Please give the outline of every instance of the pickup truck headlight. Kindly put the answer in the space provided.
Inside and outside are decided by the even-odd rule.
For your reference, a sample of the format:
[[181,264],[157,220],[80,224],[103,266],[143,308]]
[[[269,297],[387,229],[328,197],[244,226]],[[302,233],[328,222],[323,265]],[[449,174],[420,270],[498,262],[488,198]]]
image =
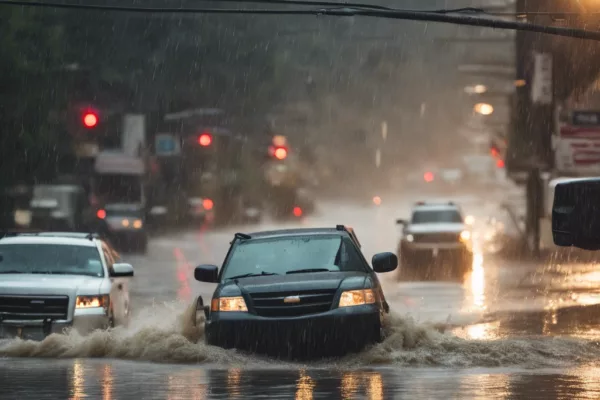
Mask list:
[[373,304],[376,302],[375,295],[372,289],[364,289],[362,290],[358,290],[344,291],[340,297],[339,306],[340,308],[344,307],[348,307],[369,304]]
[[406,234],[406,241],[411,242],[415,241],[414,240],[414,236],[412,234],[408,234],[407,236]]
[[101,307],[107,309],[109,305],[110,300],[108,295],[101,295],[97,296],[77,296],[76,303],[76,309],[97,308]]
[[466,230],[460,233],[460,240],[464,242],[469,241],[471,237],[471,232],[470,232]]
[[242,296],[236,297],[226,297],[216,298],[212,299],[211,304],[211,312],[247,312],[248,310],[245,302]]

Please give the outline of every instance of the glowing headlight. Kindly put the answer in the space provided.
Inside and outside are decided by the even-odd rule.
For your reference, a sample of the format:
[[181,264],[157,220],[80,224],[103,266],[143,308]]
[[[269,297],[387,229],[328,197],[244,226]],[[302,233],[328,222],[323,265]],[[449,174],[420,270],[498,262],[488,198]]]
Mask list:
[[471,237],[471,233],[468,231],[462,231],[460,235],[461,242],[462,241],[468,241]]
[[374,293],[372,289],[365,289],[363,290],[356,290],[346,291],[342,293],[339,303],[339,307],[348,307],[375,303],[375,297]]
[[133,226],[135,229],[139,229],[142,228],[143,224],[141,220],[138,219],[133,222]]
[[216,312],[248,312],[247,307],[243,297],[224,297],[212,299],[211,304],[211,311]]
[[125,227],[129,227],[130,223],[131,222],[127,219],[123,219],[121,222],[122,226]]
[[475,221],[475,220],[474,216],[470,215],[469,215],[465,217],[465,224],[470,225],[472,225]]
[[406,236],[406,240],[409,242],[413,242],[414,240],[414,239],[413,235],[410,234]]
[[107,309],[109,305],[109,295],[103,295],[101,296],[77,296],[76,303],[76,309],[95,308],[102,307]]

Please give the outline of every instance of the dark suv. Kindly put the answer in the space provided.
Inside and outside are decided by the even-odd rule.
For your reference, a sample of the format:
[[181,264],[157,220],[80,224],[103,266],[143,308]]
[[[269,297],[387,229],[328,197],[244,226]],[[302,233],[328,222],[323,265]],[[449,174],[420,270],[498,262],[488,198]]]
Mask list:
[[195,269],[195,278],[200,281],[218,283],[209,306],[204,306],[202,298],[198,297],[198,309],[205,312],[205,339],[207,344],[267,354],[275,357],[306,358],[337,356],[360,350],[367,345],[382,340],[382,318],[389,309],[376,273],[393,271],[397,266],[397,256],[392,253],[380,253],[372,257],[372,269],[360,250],[360,245],[352,229],[339,225],[334,228],[280,230],[245,234],[236,234],[220,270],[215,265],[201,265]]

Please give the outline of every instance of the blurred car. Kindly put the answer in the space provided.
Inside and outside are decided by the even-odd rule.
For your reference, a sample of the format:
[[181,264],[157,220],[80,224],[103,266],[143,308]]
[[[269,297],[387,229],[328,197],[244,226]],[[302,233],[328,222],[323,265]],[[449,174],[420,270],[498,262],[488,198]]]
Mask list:
[[129,296],[127,285],[122,282],[113,282],[114,277],[133,277],[133,267],[129,264],[117,263],[114,251],[108,243],[92,235],[84,233],[24,233],[4,236],[0,241],[0,337],[20,337],[26,339],[40,340],[52,333],[62,333],[67,328],[73,328],[82,333],[113,326],[127,324],[129,316]]
[[146,225],[146,220],[144,210],[137,205],[133,204],[110,204],[97,211],[99,231],[106,235],[119,249],[132,250],[146,254],[149,237]]
[[[460,208],[452,202],[436,203],[419,202],[413,207],[411,220],[398,219],[396,223],[403,226],[402,235],[398,247],[398,253],[400,260],[400,277],[424,277],[428,274],[440,274],[454,276],[461,275],[472,267],[473,258],[471,240],[472,233],[469,226],[465,222]],[[449,261],[449,268],[444,269],[445,261]],[[442,270],[436,269],[436,264],[442,264]]]
[[197,298],[198,312],[205,317],[205,340],[207,344],[228,348],[234,348],[286,358],[309,358],[341,355],[362,349],[367,345],[382,340],[382,316],[390,310],[376,274],[395,270],[398,258],[392,253],[381,253],[373,256],[371,268],[361,252],[359,243],[352,229],[339,225],[333,228],[294,229],[235,235],[221,270],[215,265],[201,265],[195,269],[195,278],[199,281],[218,284],[209,306],[205,307],[202,297]]

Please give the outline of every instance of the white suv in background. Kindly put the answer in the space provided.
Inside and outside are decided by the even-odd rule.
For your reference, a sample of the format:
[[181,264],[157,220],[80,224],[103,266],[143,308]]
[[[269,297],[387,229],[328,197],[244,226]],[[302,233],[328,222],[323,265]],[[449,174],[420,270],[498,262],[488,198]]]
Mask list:
[[[454,276],[461,275],[472,267],[473,260],[470,228],[465,222],[460,208],[452,202],[436,203],[419,202],[413,207],[411,219],[407,221],[400,219],[396,222],[403,226],[401,239],[398,248],[398,257],[401,261],[400,275],[424,275],[441,273]],[[430,270],[438,264],[445,264],[440,270]]]
[[133,266],[117,262],[119,256],[108,243],[91,234],[79,233],[28,233],[0,238],[0,338],[19,337],[26,339],[40,340],[52,333],[64,333],[66,328],[73,328],[83,334],[94,330],[127,323],[129,315],[129,296],[127,280],[114,278],[133,276]]

